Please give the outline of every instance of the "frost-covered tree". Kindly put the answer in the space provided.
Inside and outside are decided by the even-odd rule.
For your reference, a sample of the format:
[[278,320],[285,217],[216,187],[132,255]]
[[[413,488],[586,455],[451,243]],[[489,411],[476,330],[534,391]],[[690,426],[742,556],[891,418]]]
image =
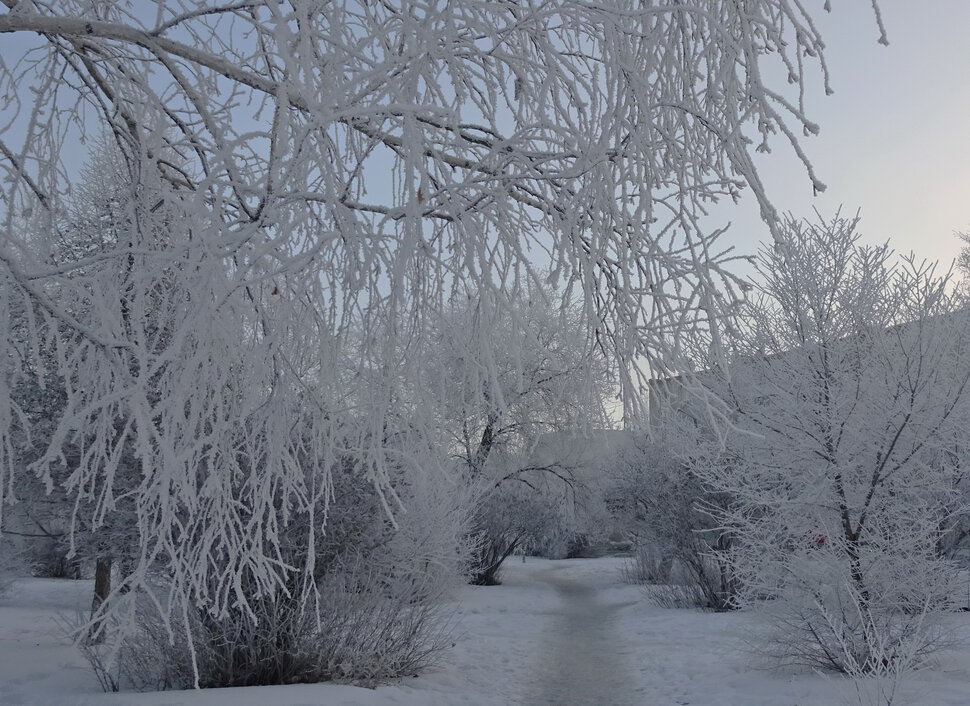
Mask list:
[[[827,77],[820,37],[807,10],[786,0],[698,0],[670,5],[624,2],[281,3],[271,0],[236,3],[1,0],[0,167],[3,178],[0,236],[0,508],[12,495],[19,474],[7,431],[23,416],[9,392],[23,372],[9,348],[11,312],[26,311],[35,365],[45,336],[67,396],[48,447],[28,469],[47,482],[69,443],[88,440],[67,486],[105,519],[123,496],[134,501],[139,540],[130,584],[146,584],[146,566],[163,561],[183,601],[209,604],[216,613],[252,600],[242,590],[209,591],[214,573],[256,595],[282,584],[294,568],[279,560],[280,533],[293,506],[308,512],[317,498],[298,460],[302,446],[288,433],[295,423],[309,424],[324,488],[338,451],[353,437],[359,466],[390,512],[395,506],[385,433],[432,342],[428,320],[456,290],[493,292],[548,276],[565,301],[581,294],[580,344],[613,358],[629,413],[637,411],[637,372],[644,360],[666,368],[678,363],[679,338],[731,308],[736,290],[728,253],[702,221],[708,202],[750,189],[772,229],[776,216],[750,156],[776,135],[801,159],[815,188],[821,189],[796,136],[817,131],[803,107],[805,79],[816,71]],[[128,237],[99,252],[54,260],[68,193],[77,182],[78,144],[102,132],[114,139],[126,172]],[[138,463],[138,486],[119,483],[119,463],[130,446]],[[367,378],[365,393],[346,385]],[[99,275],[101,265],[125,279]],[[249,435],[241,454],[238,429]]]
[[954,294],[947,276],[936,276],[933,266],[905,259],[897,264],[889,248],[860,245],[855,220],[836,217],[830,221],[785,223],[783,242],[761,252],[753,297],[721,393],[728,399],[737,430],[728,436],[726,448],[693,452],[692,471],[734,500],[714,514],[736,539],[734,563],[749,601],[768,597],[779,629],[766,645],[782,660],[858,673],[878,673],[911,663],[936,644],[939,615],[950,607],[955,567],[939,556],[940,537],[959,504],[954,492],[967,464],[960,437],[965,433],[970,392],[970,320],[965,300]]
[[[436,327],[436,353],[425,362],[425,383],[422,388],[438,411],[443,445],[454,459],[465,482],[480,489],[483,498],[475,519],[483,538],[478,566],[471,579],[479,584],[495,584],[502,562],[515,551],[544,540],[562,539],[578,506],[589,491],[579,471],[574,437],[610,425],[607,405],[616,392],[603,355],[582,345],[580,313],[575,307],[561,311],[550,290],[537,288],[519,293],[483,293],[452,305]],[[553,434],[559,434],[559,443],[548,443]]]
[[425,362],[426,389],[437,403],[448,448],[473,474],[482,472],[494,456],[527,458],[542,435],[564,430],[580,430],[608,424],[607,404],[615,394],[615,382],[600,351],[586,349],[581,339],[581,313],[576,305],[561,311],[552,291],[538,288],[518,294],[506,292],[476,295],[450,308],[435,328],[436,355]]
[[[43,316],[43,308],[27,299],[34,311],[13,310],[18,321],[11,342],[19,361],[19,377],[11,394],[23,416],[18,426],[17,464],[24,467],[42,463],[57,435],[62,435],[57,459],[46,458],[46,492],[31,474],[18,485],[18,513],[38,535],[61,536],[71,560],[93,559],[95,582],[93,608],[96,613],[111,592],[113,568],[119,560],[123,577],[134,547],[139,546],[136,500],[142,478],[137,443],[138,433],[124,413],[112,418],[109,408],[101,407],[86,423],[69,430],[65,425],[65,410],[71,403],[71,387],[58,366],[59,354],[74,349],[85,350],[86,338],[60,318]],[[139,240],[147,251],[163,250],[176,230],[164,210],[156,220],[137,222],[138,193],[121,151],[112,139],[100,135],[90,142],[90,150],[52,236],[47,240],[49,264],[64,269],[60,281],[50,283],[45,293],[71,319],[96,328],[110,320],[122,335],[152,353],[161,351],[174,337],[167,298],[172,295],[178,264],[161,271],[146,289],[139,286],[139,259],[132,255],[117,258],[117,251]],[[92,452],[104,443],[111,447],[112,456],[101,467],[111,478],[111,489],[92,478],[84,488],[76,475]],[[124,350],[112,358],[113,365],[138,378],[140,362]],[[150,377],[142,382],[148,404],[157,404],[161,394]],[[32,315],[38,323],[31,331],[25,320]],[[104,492],[110,493],[110,508],[106,507]]]

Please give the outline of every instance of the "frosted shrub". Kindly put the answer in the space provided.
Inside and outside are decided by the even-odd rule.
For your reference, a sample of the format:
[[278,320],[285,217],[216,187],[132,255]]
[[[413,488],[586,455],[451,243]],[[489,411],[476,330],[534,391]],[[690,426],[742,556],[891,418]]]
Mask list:
[[685,444],[670,421],[670,428],[663,431],[664,442],[642,439],[609,460],[610,472],[613,476],[612,505],[635,542],[634,556],[624,574],[634,583],[651,584],[650,596],[659,604],[671,607],[699,607],[723,611],[732,607],[738,585],[725,557],[730,547],[730,537],[716,526],[710,514],[710,508],[726,501],[698,479],[677,457],[680,446]]
[[5,595],[9,590],[16,579],[22,578],[32,575],[33,565],[23,550],[13,543],[10,537],[6,537],[0,534],[0,596]]
[[608,538],[611,522],[600,487],[577,478],[572,487],[566,488],[566,492],[547,493],[541,497],[555,514],[555,521],[524,546],[523,551],[536,556],[553,559],[592,558],[604,555],[609,542]]
[[[923,665],[928,656],[953,644],[955,638],[939,615],[952,609],[941,589],[938,593],[927,592],[925,577],[919,595],[908,599],[922,598],[923,604],[915,604],[908,608],[900,608],[893,602],[897,596],[879,595],[875,600],[858,595],[851,582],[847,580],[816,590],[787,585],[765,606],[770,632],[758,637],[760,650],[765,651],[771,660],[783,665],[797,665],[836,671],[851,675],[888,675]],[[936,585],[942,589],[949,583],[945,581]]]
[[35,560],[34,569],[34,575],[46,578],[71,579],[77,580],[83,577],[82,563],[79,556],[68,557],[69,549],[66,543],[58,540],[43,539],[32,543],[30,551]]
[[622,571],[624,580],[629,583],[641,585],[652,585],[669,582],[670,576],[670,562],[667,558],[655,545],[637,543],[633,548],[633,555],[624,565]]
[[562,514],[556,502],[529,489],[511,485],[494,489],[484,500],[476,510],[472,525],[478,534],[479,545],[472,571],[471,582],[476,585],[497,585],[501,583],[499,573],[503,562],[519,549],[530,549],[541,543],[552,544],[559,542],[565,531]]
[[[281,537],[280,558],[287,567],[309,566],[308,571],[283,570],[280,584],[269,591],[260,591],[254,581],[241,587],[249,603],[218,612],[202,605],[184,606],[184,620],[171,623],[164,618],[174,610],[157,611],[145,595],[134,596],[130,623],[110,622],[109,634],[118,631],[121,639],[105,647],[85,645],[85,653],[106,690],[191,688],[196,685],[202,688],[314,682],[336,680],[370,684],[423,669],[447,643],[449,620],[442,601],[464,577],[467,559],[468,513],[464,491],[421,469],[399,467],[392,484],[401,502],[408,505],[391,520],[375,487],[357,471],[355,458],[348,456],[330,472],[333,480],[326,527],[311,530],[311,517],[293,517]],[[158,594],[164,594],[170,580],[157,577]],[[208,590],[215,595],[228,588],[215,582]]]
[[[739,547],[735,561],[750,570],[743,578],[769,600],[761,602],[767,617],[768,632],[758,638],[772,661],[838,671],[851,675],[887,675],[923,664],[927,656],[953,642],[953,636],[946,627],[957,594],[956,577],[952,564],[936,556],[930,508],[923,507],[911,512],[901,507],[892,525],[884,525],[878,535],[867,533],[858,550],[860,571],[856,571],[850,556],[853,552],[839,536],[804,533],[804,539],[774,553],[747,543]],[[787,555],[783,563],[779,561],[782,550]]]
[[194,688],[193,657],[198,671],[198,687],[207,688],[341,681],[372,685],[390,678],[413,674],[428,666],[439,651],[449,645],[449,615],[438,603],[416,593],[431,586],[414,584],[413,577],[398,582],[377,571],[360,566],[331,579],[322,587],[318,599],[281,594],[252,601],[253,614],[237,609],[217,617],[200,610],[190,612],[189,636],[180,630],[173,635],[155,608],[146,605],[135,614],[136,628],[122,639],[117,656],[112,656],[108,648],[87,644],[81,647],[106,691],[128,690],[143,691]]

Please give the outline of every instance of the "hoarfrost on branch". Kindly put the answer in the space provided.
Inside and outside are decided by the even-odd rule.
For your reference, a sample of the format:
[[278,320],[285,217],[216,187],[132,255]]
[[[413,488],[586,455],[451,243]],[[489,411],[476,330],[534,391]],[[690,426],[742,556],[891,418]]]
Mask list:
[[[612,358],[629,417],[636,414],[643,373],[677,367],[682,338],[711,325],[738,298],[728,250],[702,222],[708,204],[749,188],[774,232],[776,215],[751,159],[772,138],[787,144],[821,190],[797,136],[817,132],[801,101],[809,73],[827,74],[820,37],[807,10],[786,0],[653,2],[292,2],[156,2],[3,0],[0,32],[11,49],[0,53],[0,167],[3,179],[0,249],[0,418],[1,506],[16,495],[15,447],[32,427],[13,393],[27,370],[51,370],[65,397],[49,441],[30,469],[52,484],[63,467],[80,512],[96,527],[120,503],[132,504],[140,538],[134,583],[157,558],[168,562],[176,590],[212,601],[216,610],[247,602],[244,584],[272,590],[285,566],[277,546],[291,512],[306,511],[323,523],[330,491],[327,468],[352,453],[394,510],[388,465],[415,463],[417,456],[385,443],[393,429],[419,429],[425,420],[405,396],[444,304],[484,291],[525,292],[527,284],[549,287],[566,302],[582,295],[581,343]],[[112,202],[112,236],[66,249],[85,144],[106,134],[124,169]]]

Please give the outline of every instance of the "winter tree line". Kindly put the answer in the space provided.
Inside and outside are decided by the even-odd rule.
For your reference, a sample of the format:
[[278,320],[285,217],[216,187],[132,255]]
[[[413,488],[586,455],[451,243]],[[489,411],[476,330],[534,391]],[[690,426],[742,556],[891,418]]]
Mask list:
[[[0,217],[0,552],[45,545],[47,572],[94,574],[93,611],[75,633],[106,688],[160,688],[378,679],[415,672],[448,643],[439,610],[455,582],[496,583],[502,562],[516,551],[581,552],[612,519],[637,540],[644,572],[669,583],[668,597],[722,608],[765,602],[792,638],[776,650],[785,659],[871,673],[909,663],[934,644],[963,534],[960,428],[964,407],[962,295],[930,268],[859,246],[850,220],[804,224],[779,217],[752,159],[755,151],[786,145],[816,190],[824,190],[801,144],[819,129],[807,116],[805,81],[829,73],[812,12],[788,0],[653,2],[335,3],[0,0],[0,87]],[[706,215],[711,202],[754,198],[771,233],[755,292],[733,270],[738,256]],[[553,431],[590,435],[620,420],[639,432],[637,444],[594,474],[570,453],[546,453]]]

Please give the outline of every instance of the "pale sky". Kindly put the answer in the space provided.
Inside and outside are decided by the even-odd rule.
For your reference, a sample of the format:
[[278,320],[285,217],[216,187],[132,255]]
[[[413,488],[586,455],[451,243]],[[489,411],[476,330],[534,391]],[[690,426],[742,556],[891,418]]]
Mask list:
[[[869,0],[834,0],[832,14],[819,13],[818,27],[825,38],[834,94],[826,97],[819,87],[808,98],[809,118],[821,126],[820,134],[801,143],[828,191],[813,198],[811,184],[793,154],[778,140],[772,154],[756,163],[778,211],[790,211],[797,216],[811,216],[813,207],[830,216],[842,203],[844,216],[861,210],[860,231],[868,243],[888,242],[900,253],[914,252],[920,259],[940,260],[948,265],[961,249],[953,231],[970,229],[970,0],[879,0],[890,42],[888,47],[877,44],[878,33]],[[769,236],[750,197],[739,207],[724,213],[734,222],[727,239],[747,252]],[[807,3],[813,11],[822,0]]]

